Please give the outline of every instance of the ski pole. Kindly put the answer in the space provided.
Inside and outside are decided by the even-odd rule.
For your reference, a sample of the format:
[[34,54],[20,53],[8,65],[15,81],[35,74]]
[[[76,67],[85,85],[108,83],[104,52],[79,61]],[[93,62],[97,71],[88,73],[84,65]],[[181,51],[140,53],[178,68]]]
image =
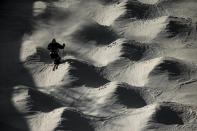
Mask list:
[[[63,54],[64,54],[64,49],[63,49]],[[64,43],[65,45],[67,45]],[[65,47],[64,47],[65,48]]]

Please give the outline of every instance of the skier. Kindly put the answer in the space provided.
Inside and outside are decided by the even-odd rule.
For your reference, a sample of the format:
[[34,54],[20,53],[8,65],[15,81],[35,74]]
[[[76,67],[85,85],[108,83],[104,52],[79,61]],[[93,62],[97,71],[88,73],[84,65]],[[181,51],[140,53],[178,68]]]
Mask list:
[[54,64],[53,71],[58,68],[59,63],[60,65],[61,57],[59,55],[59,49],[64,49],[65,45],[63,42],[63,45],[62,45],[58,43],[57,43],[55,39],[53,39],[51,43],[50,42],[47,48],[50,52],[50,56],[52,60],[53,59],[54,60]]

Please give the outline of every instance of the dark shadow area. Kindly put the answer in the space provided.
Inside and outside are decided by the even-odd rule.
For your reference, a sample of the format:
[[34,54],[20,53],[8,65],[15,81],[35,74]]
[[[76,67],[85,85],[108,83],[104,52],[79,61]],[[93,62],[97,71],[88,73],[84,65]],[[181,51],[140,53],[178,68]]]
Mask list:
[[149,76],[160,75],[164,73],[167,73],[169,77],[167,78],[170,80],[174,80],[179,79],[182,75],[185,79],[187,76],[187,74],[185,73],[189,72],[189,70],[185,64],[181,63],[181,61],[171,60],[167,60],[169,59],[165,60],[164,60],[159,64],[150,72]]
[[195,23],[196,29],[197,32],[197,22]]
[[21,131],[21,129],[17,129],[17,128],[12,126],[5,123],[1,123],[0,121],[0,129],[4,131]]
[[92,124],[91,126],[91,121],[84,115],[74,110],[69,109],[69,110],[67,109],[66,111],[65,109],[61,117],[62,120],[58,126],[55,130],[56,131],[62,130],[67,131],[67,130],[74,131],[94,131],[94,128]]
[[166,30],[168,34],[168,38],[171,38],[177,36],[177,35],[184,36],[184,37],[187,36],[191,33],[192,29],[192,21],[188,19],[175,17],[169,17],[170,20],[168,25],[167,26],[165,30]]
[[145,4],[140,2],[136,0],[130,0],[132,1],[128,1],[125,8],[126,8],[126,13],[119,18],[127,19],[131,18],[142,19],[151,19],[156,18],[160,16],[161,16],[161,9],[157,8],[157,6],[155,5]]
[[11,100],[13,92],[13,87],[19,85],[24,85],[32,87],[36,87],[35,86],[33,79],[31,75],[25,67],[21,64],[19,59],[20,55],[21,43],[22,43],[24,34],[30,34],[33,32],[35,24],[33,20],[34,19],[33,14],[33,3],[37,0],[1,0],[0,5],[0,15],[1,19],[0,20],[0,56],[1,60],[0,71],[0,88],[1,100],[0,105],[1,103],[0,114],[0,129],[4,131],[18,130],[22,131],[22,130],[26,131],[30,130],[23,116],[24,114],[19,113],[16,109]]
[[153,117],[153,121],[158,123],[167,124],[165,125],[177,124],[182,125],[184,124],[183,121],[180,116],[183,112],[179,112],[174,110],[171,108],[167,106],[162,106],[157,110],[156,111]]
[[117,96],[118,103],[119,101],[121,105],[122,104],[126,106],[128,108],[139,108],[143,107],[147,105],[146,101],[144,100],[142,90],[141,92],[139,87],[139,89],[135,88],[127,87],[128,85],[123,84],[125,85],[120,84],[117,88],[115,92],[115,96],[116,94]]
[[[18,112],[11,101],[12,93],[13,89],[10,89],[14,86],[19,85],[35,86],[32,78],[28,71],[20,64],[19,65],[20,60],[19,59],[20,51],[22,40],[23,35],[27,33],[28,34],[32,32],[33,28],[33,21],[32,23],[33,13],[32,15],[33,0],[27,0],[29,1],[23,0],[14,1],[12,0],[4,0],[0,2],[0,29],[1,27],[0,36],[0,43],[1,49],[0,47],[1,64],[2,62],[0,69],[0,79],[2,80],[0,83],[2,89],[0,93],[4,92],[2,96],[3,100],[0,111],[0,121],[4,127],[0,127],[4,131],[8,130],[9,131],[9,128],[15,128],[18,130],[22,130],[26,131],[30,130],[26,122],[21,113]],[[23,70],[22,75],[20,71],[20,70]]]
[[121,51],[122,53],[121,57],[124,57],[129,59],[133,61],[137,61],[143,58],[144,54],[148,48],[148,46],[143,45],[140,43],[133,41],[129,41],[131,42],[125,43],[121,46],[123,46]]
[[70,76],[73,78],[73,81],[71,85],[72,87],[84,85],[91,87],[99,87],[105,84],[110,81],[105,79],[98,73],[96,68],[94,66],[88,65],[88,64],[81,61],[76,60],[72,59],[67,59],[66,62],[68,62],[70,64],[71,68],[69,71]]
[[110,4],[114,4],[115,3],[119,4],[121,0],[97,0],[103,3],[102,4],[106,5]]
[[82,26],[81,29],[77,30],[73,35],[72,33],[72,37],[77,40],[84,43],[93,42],[94,44],[101,45],[107,45],[114,41],[118,38],[118,35],[109,27],[97,24],[98,23],[89,23],[89,24]]
[[0,100],[1,98],[0,107],[0,129],[3,131],[21,131],[28,131],[29,129],[28,125],[27,125],[26,121],[23,116],[25,115],[23,114],[18,112],[18,111],[15,107],[12,101],[11,100],[13,92],[13,88],[12,90],[11,87],[4,87],[6,88],[1,87],[0,90]]
[[23,101],[25,105],[26,104],[28,108],[28,112],[27,113],[28,115],[32,115],[38,112],[49,112],[57,108],[62,107],[61,103],[57,102],[59,101],[55,99],[55,98],[51,96],[38,91],[28,87],[21,87],[17,89],[16,89],[14,93],[19,95],[25,93],[27,93],[26,97],[22,98],[21,101],[22,103]]

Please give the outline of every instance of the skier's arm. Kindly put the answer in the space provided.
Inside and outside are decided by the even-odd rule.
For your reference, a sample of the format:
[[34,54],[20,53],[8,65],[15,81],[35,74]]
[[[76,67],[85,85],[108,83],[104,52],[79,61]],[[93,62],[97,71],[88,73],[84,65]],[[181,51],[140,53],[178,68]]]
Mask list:
[[50,43],[47,48],[49,51],[51,48]]
[[61,49],[64,49],[65,45],[65,44],[62,45],[58,43],[59,46],[57,46]]

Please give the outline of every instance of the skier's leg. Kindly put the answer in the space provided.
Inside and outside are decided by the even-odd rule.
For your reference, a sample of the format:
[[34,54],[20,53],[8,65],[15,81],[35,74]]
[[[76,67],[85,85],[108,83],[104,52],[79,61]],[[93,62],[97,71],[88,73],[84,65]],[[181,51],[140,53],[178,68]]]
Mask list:
[[58,65],[60,64],[61,57],[57,54],[55,54],[54,62],[54,66],[53,71],[56,69],[58,69]]
[[53,70],[54,72],[56,68],[56,65],[54,65]]
[[59,57],[58,56],[57,61],[56,69],[58,69],[58,67],[60,63],[61,58]]
[[56,68],[57,69],[58,62],[58,58],[57,56],[54,60],[54,65],[53,70],[54,72]]
[[57,64],[56,67],[57,70],[59,65],[59,64]]

